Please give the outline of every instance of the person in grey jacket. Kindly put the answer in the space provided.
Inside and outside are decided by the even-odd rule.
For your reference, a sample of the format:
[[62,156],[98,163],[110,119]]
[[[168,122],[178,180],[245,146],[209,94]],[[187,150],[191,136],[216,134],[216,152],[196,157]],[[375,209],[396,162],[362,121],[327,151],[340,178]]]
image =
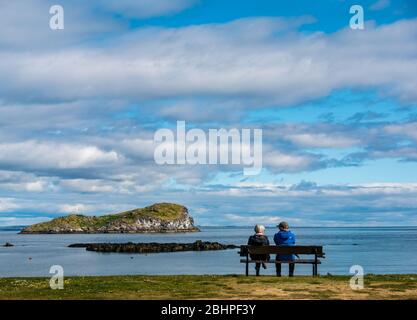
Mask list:
[[[262,225],[256,225],[254,229],[255,233],[255,234],[249,237],[248,241],[248,245],[257,246],[269,245],[269,241],[267,236],[265,234],[265,227]],[[269,261],[270,257],[268,254],[251,254],[250,256],[252,260],[256,260]],[[266,269],[266,265],[264,262],[260,263],[257,262],[255,265],[256,275],[259,276],[260,268],[261,264],[264,269]]]

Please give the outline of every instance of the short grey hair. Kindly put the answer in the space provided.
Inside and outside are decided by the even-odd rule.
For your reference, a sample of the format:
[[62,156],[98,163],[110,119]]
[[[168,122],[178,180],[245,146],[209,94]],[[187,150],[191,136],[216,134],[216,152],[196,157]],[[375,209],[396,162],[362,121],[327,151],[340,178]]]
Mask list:
[[257,233],[264,233],[265,229],[265,226],[258,224],[256,226],[255,224],[254,231]]

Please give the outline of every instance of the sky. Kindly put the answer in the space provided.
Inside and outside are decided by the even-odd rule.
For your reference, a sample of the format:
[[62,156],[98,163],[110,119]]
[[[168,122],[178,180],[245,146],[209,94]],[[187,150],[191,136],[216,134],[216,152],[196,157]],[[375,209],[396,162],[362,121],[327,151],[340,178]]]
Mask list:
[[[251,225],[257,223],[272,225],[286,219],[292,226],[417,226],[417,2],[410,0],[359,0],[282,1],[270,0],[53,0],[0,0],[0,226],[26,225],[73,213],[92,215],[114,213],[159,202],[175,202],[186,206],[198,225]],[[263,129],[263,169],[259,175],[245,176],[240,165],[157,165],[154,160],[154,135],[157,129],[175,127],[177,121],[185,121],[188,128]],[[51,30],[49,8],[57,3],[64,8],[64,30]],[[365,26],[363,30],[350,28],[350,6],[360,4],[364,9]]]

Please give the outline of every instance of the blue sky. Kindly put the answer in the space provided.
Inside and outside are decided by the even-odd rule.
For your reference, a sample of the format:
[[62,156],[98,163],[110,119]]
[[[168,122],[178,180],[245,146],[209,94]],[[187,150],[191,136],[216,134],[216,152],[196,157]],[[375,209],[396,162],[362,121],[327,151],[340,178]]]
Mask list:
[[[417,6],[415,1],[397,0],[344,1],[340,0],[304,1],[136,0],[58,1],[65,13],[65,30],[49,30],[49,7],[57,1],[0,1],[0,225],[24,225],[75,212],[91,215],[106,214],[165,201],[185,204],[199,225],[244,225],[256,223],[272,224],[284,219],[297,226],[370,226],[417,225]],[[242,175],[242,166],[157,166],[153,159],[153,135],[158,128],[173,128],[179,120],[185,120],[188,128],[263,128],[263,171],[252,177]],[[349,29],[349,7],[354,4],[363,5],[365,15],[365,30]]]

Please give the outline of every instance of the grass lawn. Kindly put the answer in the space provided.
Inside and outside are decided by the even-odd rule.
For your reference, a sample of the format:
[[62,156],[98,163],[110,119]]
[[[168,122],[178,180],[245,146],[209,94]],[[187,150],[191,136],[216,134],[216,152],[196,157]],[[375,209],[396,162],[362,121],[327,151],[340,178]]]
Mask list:
[[350,288],[349,283],[350,276],[322,276],[314,278],[303,276],[275,278],[270,276],[250,277],[230,275],[226,276],[215,275],[217,276],[204,275],[200,276],[188,275],[184,276],[123,276],[65,277],[65,286],[63,290],[52,290],[49,286],[49,278],[0,278],[0,299],[417,299],[417,275],[366,275],[364,289],[355,291]]

